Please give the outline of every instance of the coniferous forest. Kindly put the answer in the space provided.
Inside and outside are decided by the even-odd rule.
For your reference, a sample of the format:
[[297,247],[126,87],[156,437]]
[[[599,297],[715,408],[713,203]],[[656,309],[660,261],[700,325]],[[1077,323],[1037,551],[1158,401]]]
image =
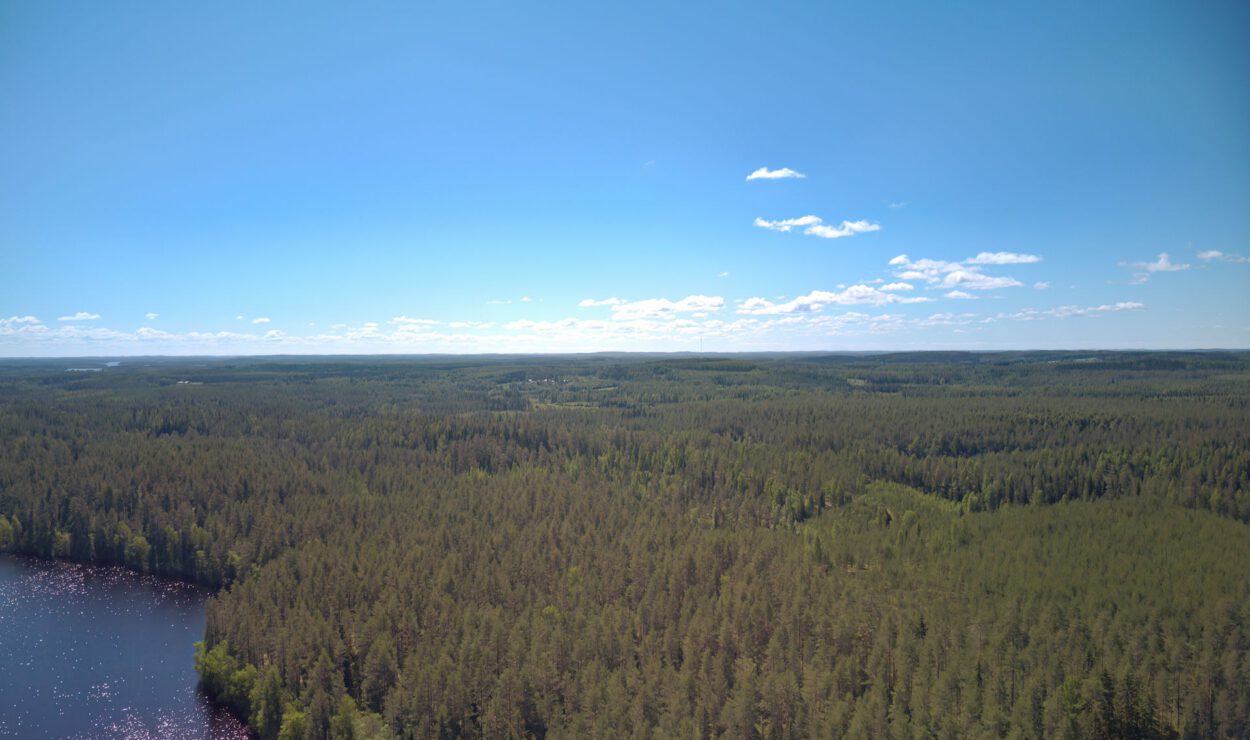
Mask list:
[[128,566],[219,587],[196,659],[205,690],[238,712],[260,738],[489,737],[1103,737],[1250,737],[1250,353],[1039,352],[971,354],[184,359],[134,359],[93,372],[66,372],[88,360],[0,362],[0,551]]

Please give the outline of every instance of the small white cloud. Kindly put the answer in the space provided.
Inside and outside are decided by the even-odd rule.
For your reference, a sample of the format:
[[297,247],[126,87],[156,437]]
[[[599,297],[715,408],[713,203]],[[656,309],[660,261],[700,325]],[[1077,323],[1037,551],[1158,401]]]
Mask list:
[[1011,287],[1017,287],[1023,284],[1011,277],[999,277],[989,276],[971,269],[959,269],[947,273],[941,281],[941,288],[966,288],[970,290],[993,290]]
[[806,295],[797,297],[785,303],[776,303],[760,297],[752,297],[741,303],[737,310],[739,314],[756,315],[773,315],[810,313],[819,311],[828,305],[882,305],[894,303],[913,303],[926,302],[932,299],[922,297],[906,298],[891,292],[885,292],[869,285],[857,284],[838,292],[815,290]]
[[627,303],[623,299],[616,297],[611,297],[602,300],[598,300],[587,298],[579,302],[578,306],[584,308],[606,306],[615,306]]
[[984,273],[980,265],[963,262],[952,262],[928,259],[912,260],[905,253],[891,259],[888,264],[895,268],[894,276],[903,280],[925,281],[933,287],[963,291],[974,290],[993,290],[1021,286],[1020,282],[1010,277],[991,276]]
[[991,265],[1026,264],[1040,262],[1042,258],[1036,255],[1000,251],[998,252],[981,252],[974,257],[966,260],[964,264]]
[[619,304],[612,307],[613,320],[623,320],[654,318],[671,318],[683,313],[707,313],[719,310],[724,307],[724,298],[719,296],[691,295],[677,301],[671,301],[667,299],[649,299]]
[[945,298],[956,299],[974,299],[977,297],[967,292],[956,290],[952,290],[945,294]]
[[101,318],[100,314],[91,313],[83,311],[80,311],[72,315],[62,316],[56,320],[63,322],[72,321],[90,321],[97,320]]
[[393,324],[406,325],[434,325],[440,323],[438,320],[413,318],[404,315],[394,316],[389,322]]
[[520,299],[522,303],[527,303],[532,302],[532,299],[528,296],[524,296]]
[[762,179],[768,180],[793,178],[798,179],[802,179],[806,177],[805,175],[789,168],[782,168],[775,170],[770,170],[766,167],[762,167],[749,174],[746,178],[747,181]]
[[1250,263],[1250,257],[1243,256],[1237,254],[1225,253],[1219,250],[1207,250],[1197,254],[1198,258],[1205,261],[1215,261],[1215,260],[1234,263]]
[[878,231],[881,227],[877,224],[863,220],[853,221],[844,220],[838,226],[832,226],[824,223],[820,217],[812,215],[807,215],[803,217],[773,221],[766,220],[758,217],[752,222],[758,227],[780,232],[789,232],[795,228],[803,227],[803,234],[818,236],[824,238],[838,238],[850,236],[859,233]]
[[899,202],[893,202],[888,205],[892,209],[901,209],[909,205],[904,200]]
[[250,322],[253,324],[267,324],[271,322],[271,319],[267,317],[257,317]]
[[10,333],[16,331],[15,327],[19,328],[23,327],[42,326],[42,322],[31,314],[24,316],[14,316],[7,318],[0,318],[0,333]]
[[1132,301],[1125,301],[1112,304],[1102,304],[1097,306],[1085,307],[1071,305],[1063,306],[1045,310],[1028,308],[1012,313],[1001,313],[981,320],[982,324],[1000,320],[1034,321],[1049,318],[1060,318],[1081,317],[1092,318],[1107,313],[1126,311],[1133,311],[1145,309],[1145,304]]
[[1051,288],[1051,283],[1047,281],[1039,281],[1034,283],[1033,288],[1037,290],[1045,290]]
[[496,299],[492,299],[485,302],[488,305],[507,305],[512,303],[512,300]]
[[1071,316],[1089,316],[1101,313],[1140,310],[1146,308],[1144,303],[1128,301],[1090,307],[1062,306],[1045,312],[1058,318],[1065,318]]
[[883,291],[909,291],[914,290],[914,286],[908,283],[902,282],[893,282],[881,286],[879,289]]
[[1190,264],[1179,264],[1171,262],[1168,254],[1165,252],[1159,254],[1155,261],[1145,265],[1145,269],[1149,272],[1169,272],[1186,270],[1190,268]]
[[1173,263],[1167,253],[1163,252],[1159,254],[1153,262],[1121,262],[1120,266],[1136,270],[1131,281],[1134,285],[1148,281],[1150,273],[1181,271],[1190,269],[1190,265],[1186,263]]
[[495,327],[495,322],[465,321],[453,321],[449,323],[449,327],[456,329],[487,329]]
[[872,232],[880,230],[880,225],[863,220],[855,221],[843,221],[836,227],[822,224],[810,226],[803,233],[831,239],[851,236],[858,233]]
[[822,219],[813,215],[809,215],[798,218],[770,221],[757,217],[754,221],[755,226],[781,232],[788,232],[797,227],[802,227],[820,224]]
[[149,312],[145,314],[145,318],[150,321],[156,319],[160,314],[153,312]]
[[719,273],[718,273],[717,277],[720,278],[724,278],[729,276],[731,274],[727,271],[723,271]]
[[243,320],[245,317],[242,315],[236,315],[235,319],[238,320]]

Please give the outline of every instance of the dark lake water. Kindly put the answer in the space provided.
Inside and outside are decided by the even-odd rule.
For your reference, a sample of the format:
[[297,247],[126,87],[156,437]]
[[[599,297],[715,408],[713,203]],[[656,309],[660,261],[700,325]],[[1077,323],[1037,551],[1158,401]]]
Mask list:
[[130,573],[123,569],[0,557],[0,738],[246,738],[245,729],[226,712],[213,709],[197,691],[192,644],[203,636],[205,591],[189,585]]

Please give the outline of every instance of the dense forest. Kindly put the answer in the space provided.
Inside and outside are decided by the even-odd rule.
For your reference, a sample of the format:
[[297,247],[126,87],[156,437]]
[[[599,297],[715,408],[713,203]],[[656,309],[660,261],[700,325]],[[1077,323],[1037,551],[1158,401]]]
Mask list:
[[217,586],[196,660],[206,691],[238,712],[261,738],[488,737],[1248,737],[1250,726],[1250,353],[1036,353],[967,354],[369,358],[139,359],[113,364],[0,361],[0,551],[125,565]]

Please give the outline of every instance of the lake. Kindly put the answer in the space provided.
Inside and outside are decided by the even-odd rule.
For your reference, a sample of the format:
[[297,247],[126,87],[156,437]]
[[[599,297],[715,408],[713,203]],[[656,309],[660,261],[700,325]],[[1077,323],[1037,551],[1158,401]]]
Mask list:
[[137,575],[120,568],[0,557],[0,737],[35,738],[247,738],[245,728],[225,711],[212,708],[196,688],[192,643],[202,638],[205,624],[204,604],[209,592],[195,586],[150,576]]

